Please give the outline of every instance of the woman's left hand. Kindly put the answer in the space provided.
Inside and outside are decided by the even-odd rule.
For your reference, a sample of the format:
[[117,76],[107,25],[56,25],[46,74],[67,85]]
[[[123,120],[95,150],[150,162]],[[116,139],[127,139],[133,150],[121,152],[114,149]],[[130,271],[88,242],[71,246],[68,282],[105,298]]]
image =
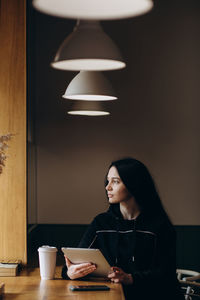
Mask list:
[[133,279],[131,274],[128,274],[124,272],[121,268],[117,267],[111,267],[111,270],[108,275],[108,278],[110,278],[112,282],[117,283],[122,283],[126,285],[129,285],[133,283]]

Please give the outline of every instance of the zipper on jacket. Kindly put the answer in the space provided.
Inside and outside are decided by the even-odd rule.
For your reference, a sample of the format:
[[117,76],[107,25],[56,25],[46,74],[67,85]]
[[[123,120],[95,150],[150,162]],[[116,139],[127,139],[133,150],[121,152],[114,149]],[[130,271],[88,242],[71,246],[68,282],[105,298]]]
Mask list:
[[116,246],[116,252],[115,263],[117,267],[118,265],[118,254],[119,240],[119,218],[118,217],[114,218],[116,219],[116,226],[117,224],[116,228],[117,232],[117,236],[116,239],[117,237]]
[[133,264],[135,261],[135,256],[136,242],[136,219],[134,220],[133,233],[133,241],[134,243],[132,251],[133,254],[132,259]]

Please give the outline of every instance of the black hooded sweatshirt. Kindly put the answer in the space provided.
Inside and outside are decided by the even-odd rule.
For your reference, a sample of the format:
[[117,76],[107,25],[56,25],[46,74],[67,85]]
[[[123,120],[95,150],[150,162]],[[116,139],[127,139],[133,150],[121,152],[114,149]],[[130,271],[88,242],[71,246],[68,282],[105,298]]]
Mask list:
[[[141,300],[147,299],[162,300],[183,300],[184,298],[181,293],[178,281],[176,277],[176,236],[174,228],[165,216],[154,217],[152,218],[142,213],[135,219],[131,220],[125,220],[120,211],[119,204],[111,204],[107,212],[97,215],[92,222],[83,237],[78,247],[87,248],[99,248],[111,266],[119,266],[125,273],[132,274],[133,280],[133,284],[123,286],[126,299]],[[68,268],[64,265],[62,272],[62,278],[69,279],[66,274]]]

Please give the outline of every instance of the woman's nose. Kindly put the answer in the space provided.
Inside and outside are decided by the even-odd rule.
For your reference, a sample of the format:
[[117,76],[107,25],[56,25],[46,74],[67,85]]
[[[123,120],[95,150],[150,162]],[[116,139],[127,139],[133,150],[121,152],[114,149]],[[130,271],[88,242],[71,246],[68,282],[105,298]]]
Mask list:
[[106,189],[107,191],[112,189],[110,184],[108,183],[106,187]]

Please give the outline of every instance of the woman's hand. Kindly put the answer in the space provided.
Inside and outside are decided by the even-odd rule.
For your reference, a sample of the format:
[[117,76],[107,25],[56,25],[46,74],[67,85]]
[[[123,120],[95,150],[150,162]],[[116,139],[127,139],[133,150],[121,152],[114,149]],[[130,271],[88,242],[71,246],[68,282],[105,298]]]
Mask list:
[[86,276],[87,275],[94,271],[96,268],[95,264],[89,263],[73,264],[65,255],[65,259],[66,263],[68,269],[67,274],[70,279],[75,279]]
[[108,278],[110,278],[112,282],[117,283],[122,283],[126,285],[129,285],[133,283],[133,279],[131,274],[128,274],[124,272],[121,268],[117,267],[111,267],[111,270],[109,274],[108,273]]

